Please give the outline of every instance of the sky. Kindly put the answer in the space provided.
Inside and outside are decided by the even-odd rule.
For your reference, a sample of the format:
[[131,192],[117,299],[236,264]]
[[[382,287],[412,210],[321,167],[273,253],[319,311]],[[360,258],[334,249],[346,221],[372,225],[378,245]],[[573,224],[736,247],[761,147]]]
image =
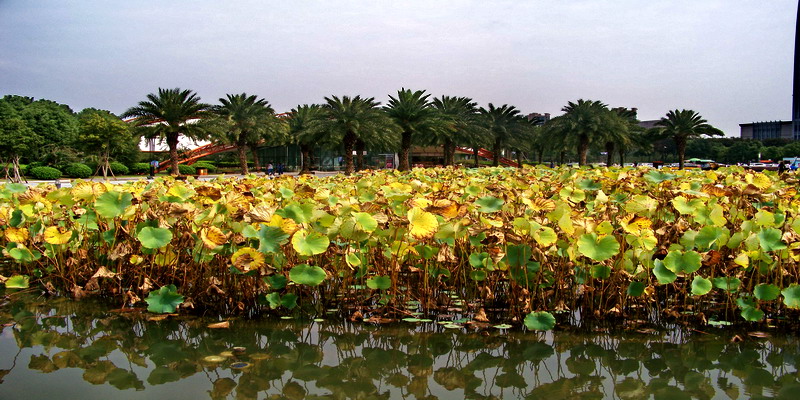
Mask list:
[[739,136],[739,123],[791,119],[792,71],[797,1],[784,0],[496,0],[356,1],[320,0],[286,1],[226,1],[187,0],[118,2],[94,0],[0,0],[0,95],[13,94],[53,100],[79,110],[90,106],[120,114],[160,88],[192,89],[207,103],[215,104],[227,94],[247,92],[267,99],[279,113],[301,104],[322,103],[325,96],[362,95],[384,103],[401,88],[424,90],[432,95],[469,96],[482,106],[512,104],[525,114],[533,112],[559,115],[567,102],[579,99],[599,100],[613,107],[637,107],[640,120],[658,119],[672,109],[693,109],[729,136]]

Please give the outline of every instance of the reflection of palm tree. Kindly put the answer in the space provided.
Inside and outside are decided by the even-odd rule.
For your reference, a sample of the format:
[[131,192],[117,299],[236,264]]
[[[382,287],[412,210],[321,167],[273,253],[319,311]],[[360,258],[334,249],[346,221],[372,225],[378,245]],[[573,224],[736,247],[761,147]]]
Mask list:
[[724,135],[722,131],[712,126],[695,111],[686,109],[669,111],[666,116],[661,118],[656,124],[659,128],[654,128],[660,136],[673,138],[677,149],[679,160],[679,168],[683,170],[685,151],[688,139],[699,137],[703,135],[712,136],[720,136]]
[[200,98],[192,90],[170,89],[159,88],[157,94],[147,94],[147,101],[140,101],[137,106],[128,109],[121,117],[133,117],[135,126],[144,128],[146,132],[145,137],[160,137],[165,139],[168,146],[171,163],[172,175],[179,175],[178,161],[178,153],[177,149],[179,138],[183,136],[194,139],[202,139],[206,137],[206,131],[201,124],[188,122],[205,117],[210,106],[200,102]]
[[326,134],[325,140],[329,143],[341,143],[344,149],[345,173],[349,175],[354,172],[353,154],[358,140],[377,142],[391,140],[391,136],[397,132],[398,128],[384,112],[378,107],[380,103],[376,102],[373,98],[367,98],[343,96],[342,98],[332,96],[325,98],[326,102],[323,106],[325,117],[322,124]]

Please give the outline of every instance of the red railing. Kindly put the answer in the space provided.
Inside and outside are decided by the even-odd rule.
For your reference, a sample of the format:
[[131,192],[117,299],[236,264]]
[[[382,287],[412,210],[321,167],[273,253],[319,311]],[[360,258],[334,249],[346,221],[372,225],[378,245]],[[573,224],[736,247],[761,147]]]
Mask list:
[[[484,158],[493,160],[494,156],[494,153],[481,147],[478,151],[478,156]],[[500,163],[507,166],[515,167],[519,167],[518,163],[512,160],[502,157],[499,158]],[[456,150],[463,153],[474,154],[473,148],[461,147],[456,146]]]

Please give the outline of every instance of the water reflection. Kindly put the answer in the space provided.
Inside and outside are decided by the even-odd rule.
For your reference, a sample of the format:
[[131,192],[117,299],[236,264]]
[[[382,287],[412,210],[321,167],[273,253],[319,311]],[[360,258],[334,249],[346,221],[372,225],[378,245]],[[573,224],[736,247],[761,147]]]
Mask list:
[[176,316],[155,322],[136,312],[114,312],[87,301],[29,299],[8,301],[0,307],[0,398],[71,398],[68,393],[79,393],[81,398],[200,398],[225,399],[286,398],[290,399],[345,398],[367,399],[384,398],[442,399],[449,398],[616,398],[621,399],[660,398],[797,398],[800,388],[798,381],[798,340],[789,336],[730,343],[730,335],[692,335],[684,337],[636,333],[618,335],[557,332],[551,335],[493,330],[457,331],[430,324],[415,329],[409,324],[378,326],[340,322],[305,322],[292,320],[232,321],[230,329],[208,329],[209,320]]

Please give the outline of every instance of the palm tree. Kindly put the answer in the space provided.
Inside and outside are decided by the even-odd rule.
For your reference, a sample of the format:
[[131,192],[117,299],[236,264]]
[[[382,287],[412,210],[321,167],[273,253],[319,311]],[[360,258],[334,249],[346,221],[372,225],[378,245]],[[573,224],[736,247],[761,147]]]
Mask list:
[[295,141],[299,145],[301,153],[301,163],[300,174],[309,174],[312,157],[313,146],[318,142],[323,131],[323,120],[325,116],[322,106],[314,104],[298,106],[290,111],[290,116],[287,121],[289,134]]
[[480,112],[484,117],[484,122],[493,142],[492,146],[493,158],[493,166],[499,166],[500,153],[504,146],[518,134],[522,128],[523,119],[520,115],[519,111],[516,107],[505,104],[497,108],[490,102],[487,109],[481,108]]
[[471,98],[465,97],[444,96],[434,99],[432,103],[433,107],[437,109],[441,118],[443,119],[447,129],[437,129],[430,138],[436,143],[443,146],[444,166],[454,165],[455,149],[457,144],[469,144],[476,136],[487,135],[486,130],[478,123],[479,115],[477,105]]
[[399,156],[399,170],[404,171],[410,169],[409,155],[412,144],[412,137],[424,137],[434,135],[439,131],[447,129],[445,122],[428,99],[430,95],[423,90],[413,91],[403,88],[397,92],[397,98],[389,96],[390,100],[385,108],[387,114],[401,129],[401,138]]
[[672,137],[675,143],[677,149],[679,160],[679,168],[683,170],[686,145],[688,139],[699,137],[703,135],[712,136],[724,136],[722,131],[712,126],[695,111],[685,109],[680,111],[676,109],[668,112],[660,121],[655,124],[660,128],[655,128],[657,133],[664,137]]
[[606,143],[605,138],[614,137],[615,131],[621,128],[620,120],[617,115],[608,109],[607,105],[599,101],[595,101],[579,99],[576,103],[570,102],[561,110],[566,113],[553,119],[548,124],[551,132],[559,136],[558,140],[562,140],[564,144],[577,145],[579,165],[585,165],[587,161],[587,156],[590,145],[597,142]]
[[247,155],[248,146],[254,150],[255,145],[262,139],[262,133],[270,122],[270,117],[274,116],[274,111],[267,100],[253,95],[242,94],[227,94],[225,98],[219,98],[221,105],[214,107],[214,111],[227,122],[227,131],[221,138],[224,142],[234,144],[236,147],[242,174],[248,174]]
[[341,144],[344,148],[345,172],[348,176],[354,172],[353,153],[359,140],[365,143],[369,142],[392,141],[392,136],[400,129],[383,110],[377,107],[381,104],[375,101],[373,97],[367,98],[343,96],[340,100],[338,96],[325,97],[326,103],[322,107],[325,115],[321,125],[327,134],[323,142]]
[[209,105],[201,102],[199,96],[191,90],[182,90],[178,88],[170,89],[159,88],[157,94],[147,94],[147,101],[142,101],[136,106],[129,109],[123,113],[122,118],[133,117],[133,125],[144,129],[147,137],[159,137],[166,140],[168,146],[171,163],[172,175],[180,175],[178,164],[178,153],[177,149],[179,137],[183,136],[195,139],[203,139],[207,133],[202,124],[190,123],[207,116]]

